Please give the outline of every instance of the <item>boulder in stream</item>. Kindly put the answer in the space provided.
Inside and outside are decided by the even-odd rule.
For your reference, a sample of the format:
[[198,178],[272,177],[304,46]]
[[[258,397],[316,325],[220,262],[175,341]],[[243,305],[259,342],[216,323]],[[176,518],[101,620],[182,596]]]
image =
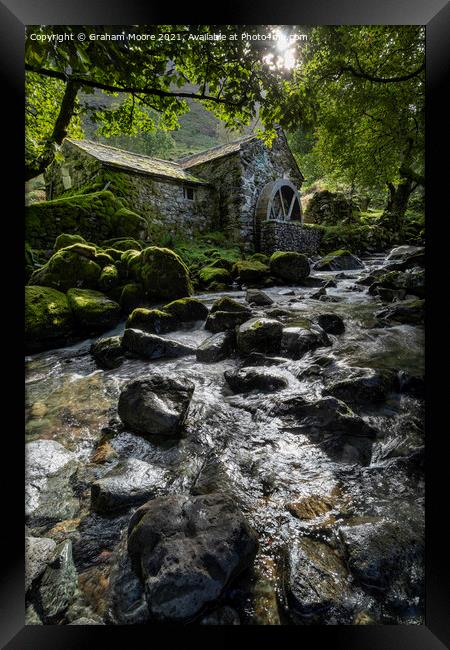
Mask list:
[[171,377],[156,373],[147,378],[136,379],[128,382],[121,391],[118,406],[118,414],[124,425],[133,431],[145,435],[156,435],[170,437],[179,436],[188,412],[189,406],[195,386],[191,381],[181,377]]
[[258,367],[246,367],[239,370],[227,370],[224,374],[225,379],[234,393],[241,393],[256,390],[265,392],[269,392],[288,387],[288,381],[283,373],[278,370]]
[[345,326],[344,321],[340,315],[332,313],[325,313],[319,315],[316,320],[318,324],[326,333],[336,335],[342,334],[345,330]]
[[272,298],[265,292],[258,289],[247,289],[246,296],[246,301],[250,304],[254,304],[260,306],[265,306],[272,305],[274,302]]
[[196,357],[199,362],[206,363],[214,363],[229,357],[232,353],[235,347],[235,334],[231,331],[226,331],[224,332],[220,332],[206,339],[196,350]]
[[113,336],[99,339],[91,345],[90,352],[99,367],[103,369],[112,369],[120,366],[124,359],[124,351],[122,347],[122,336]]
[[141,357],[146,359],[175,358],[188,355],[195,354],[195,348],[170,339],[163,338],[155,334],[151,334],[132,328],[126,328],[122,340],[122,348],[127,352],[134,356]]
[[240,353],[245,355],[255,351],[265,353],[278,352],[280,348],[281,339],[283,328],[282,324],[277,320],[273,319],[256,317],[246,321],[239,328],[237,332],[237,346]]
[[76,323],[80,329],[88,331],[103,331],[114,327],[120,319],[120,305],[101,292],[88,289],[77,289],[73,288],[68,290],[67,297],[69,305],[72,310]]
[[168,623],[185,623],[197,618],[205,607],[219,598],[226,586],[253,561],[257,548],[256,536],[232,499],[220,492],[207,495],[193,496],[174,495],[154,499],[138,509],[131,519],[128,530],[128,551],[133,567],[139,576],[145,588],[145,597],[150,620]]
[[314,264],[314,269],[318,271],[339,271],[360,269],[364,268],[364,265],[359,258],[354,255],[347,250],[340,249],[329,253]]
[[296,326],[283,328],[281,342],[281,354],[294,359],[299,359],[310,350],[314,350],[323,346],[331,346],[332,343],[325,331],[319,325],[314,325],[309,328]]
[[301,253],[290,251],[275,251],[270,258],[270,271],[273,276],[282,281],[291,284],[301,284],[310,274],[310,265],[307,256]]

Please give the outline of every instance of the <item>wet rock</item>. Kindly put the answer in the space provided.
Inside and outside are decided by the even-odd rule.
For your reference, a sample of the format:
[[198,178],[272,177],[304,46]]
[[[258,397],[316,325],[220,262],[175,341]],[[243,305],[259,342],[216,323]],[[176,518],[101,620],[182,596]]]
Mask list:
[[423,566],[424,540],[424,533],[421,525],[415,530],[404,520],[401,524],[386,520],[350,526],[344,526],[339,529],[339,536],[346,552],[348,565],[353,574],[366,589],[373,589],[377,592],[388,590],[400,575],[403,579],[405,592],[411,592],[420,593],[420,576],[416,571],[418,566]]
[[285,318],[290,316],[292,315],[292,311],[291,310],[278,307],[276,307],[266,311],[266,316],[270,318],[279,319]]
[[277,402],[267,403],[268,413],[282,418],[289,432],[306,435],[313,442],[320,444],[321,448],[332,458],[343,463],[358,463],[367,464],[371,457],[372,441],[377,432],[359,416],[352,411],[345,403],[332,397],[327,397],[308,402],[300,396],[293,396],[284,399],[278,398]]
[[76,566],[79,571],[91,566],[99,563],[101,557],[108,557],[112,552],[120,540],[121,531],[127,526],[129,518],[129,514],[113,513],[107,516],[102,516],[95,513],[91,513],[82,520],[79,527],[79,534],[73,540],[73,553]]
[[317,291],[311,294],[310,298],[316,300],[320,299],[321,297],[326,295],[326,289],[323,287]]
[[38,615],[33,605],[28,605],[25,612],[25,624],[26,626],[35,625],[43,625],[42,621]]
[[225,359],[231,355],[235,347],[235,336],[234,332],[228,331],[220,332],[208,338],[197,348],[196,353],[197,361],[204,363],[213,363]]
[[326,333],[336,335],[342,334],[345,330],[345,325],[343,319],[339,315],[331,313],[325,313],[327,314],[322,314],[317,317],[316,321],[318,324]]
[[163,492],[167,482],[166,472],[160,468],[134,458],[130,458],[123,460],[104,476],[93,483],[91,487],[91,502],[93,510],[99,513],[111,512],[139,504]]
[[383,287],[378,287],[377,292],[382,302],[392,302],[402,300],[406,297],[406,290],[395,290]]
[[79,501],[75,498],[71,483],[71,478],[77,470],[77,463],[75,454],[67,450],[58,442],[51,440],[36,440],[26,444],[26,464],[25,507],[26,518],[29,524],[34,526],[55,523],[59,521],[72,518],[79,508]]
[[256,352],[252,352],[245,358],[241,365],[241,368],[260,366],[277,366],[285,364],[287,360],[281,357],[268,356],[262,353]]
[[199,621],[199,625],[240,625],[240,619],[238,613],[232,608],[228,606],[224,606],[218,608],[214,610],[202,617]]
[[100,292],[88,289],[77,289],[73,288],[68,290],[67,295],[68,302],[74,316],[74,318],[79,327],[87,331],[103,331],[113,327],[120,321],[120,308],[119,304],[111,300],[107,296]]
[[393,391],[397,386],[397,379],[395,371],[383,370],[375,370],[369,368],[365,369],[351,369],[352,376],[346,379],[329,384],[323,394],[331,395],[354,406],[358,406],[362,403],[377,403],[384,402],[389,392]]
[[251,309],[247,306],[232,298],[228,296],[223,296],[215,301],[212,306],[210,312],[212,314],[216,312],[232,312],[230,313],[241,312],[246,314],[250,314],[252,313]]
[[103,622],[92,619],[85,617],[81,617],[70,623],[68,624],[71,625],[104,625],[104,623]]
[[147,622],[149,618],[149,612],[145,596],[144,585],[138,574],[133,570],[132,562],[127,550],[127,535],[125,532],[114,554],[113,566],[111,571],[106,620],[106,622],[118,625],[143,624]]
[[230,311],[216,311],[209,314],[205,324],[205,329],[214,333],[217,333],[230,330],[234,330],[235,328],[248,320],[252,312],[249,310],[248,312],[238,311],[234,312]]
[[301,253],[291,252],[275,251],[270,258],[270,271],[273,276],[287,283],[300,283],[308,277],[310,273],[310,265],[307,257]]
[[257,260],[238,260],[233,266],[232,273],[238,283],[238,284],[248,286],[261,286],[265,284],[268,279],[269,273],[269,267]]
[[283,296],[295,296],[296,294],[294,290],[292,289],[283,289],[279,291],[278,290],[278,295]]
[[68,607],[76,592],[77,586],[77,573],[73,562],[72,551],[72,541],[66,540],[57,546],[52,560],[47,567],[40,582],[37,593],[37,600],[45,622],[50,622],[63,613]]
[[281,339],[283,328],[281,323],[275,319],[263,318],[254,318],[248,320],[239,327],[237,334],[237,347],[239,352],[245,355],[255,351],[264,353],[277,352],[280,348]]
[[425,251],[424,247],[406,246],[401,246],[393,249],[386,258],[386,268],[402,271],[416,267],[425,267]]
[[343,298],[338,296],[327,295],[323,295],[319,297],[319,301],[322,302],[330,302],[335,303],[342,302]]
[[225,379],[233,392],[238,393],[246,392],[254,390],[269,392],[284,388],[288,386],[288,382],[285,376],[280,372],[273,369],[269,371],[265,368],[248,367],[235,371],[229,370],[224,373]]
[[416,268],[404,272],[398,271],[390,271],[379,276],[373,284],[369,288],[369,294],[374,295],[379,294],[380,288],[399,292],[404,296],[407,294],[411,294],[420,298],[424,298],[425,294],[425,270]]
[[399,385],[399,389],[401,393],[405,393],[421,399],[425,398],[425,382],[423,376],[412,375],[404,371],[399,371],[398,376]]
[[122,340],[122,346],[125,351],[133,355],[147,359],[172,358],[195,354],[195,348],[191,346],[185,345],[173,340],[164,338],[153,334],[146,333],[141,330],[131,329],[125,329]]
[[409,300],[396,303],[389,307],[381,310],[375,313],[375,317],[388,323],[398,323],[415,325],[422,324],[424,320],[425,300]]
[[149,309],[140,307],[135,309],[134,309],[127,319],[125,327],[155,334],[167,333],[175,330],[179,327],[179,323],[175,316],[163,310],[157,309]]
[[291,609],[288,613],[293,617],[294,622],[312,624],[351,624],[354,607],[349,587],[347,570],[343,562],[332,548],[321,542],[306,538],[301,538],[291,549],[287,563],[285,587],[288,603]]
[[339,250],[330,253],[314,264],[314,269],[320,271],[339,271],[359,269],[364,268],[364,266],[360,259],[346,250]]
[[208,308],[199,300],[195,298],[182,298],[166,304],[162,308],[163,311],[172,315],[180,322],[191,322],[205,320],[209,312]]
[[56,289],[38,286],[25,286],[25,341],[27,353],[32,353],[58,346],[66,345],[68,340],[73,333],[74,324],[73,315],[68,303],[66,295]]
[[187,379],[164,376],[160,374],[155,374],[146,379],[138,379],[127,382],[121,392],[118,405],[118,414],[123,423],[132,430],[143,435],[179,436],[187,414],[191,398],[194,391],[195,385]]
[[122,363],[124,359],[124,352],[122,346],[122,336],[113,336],[99,339],[91,345],[90,352],[94,358],[98,366],[103,369],[111,369],[119,367]]
[[150,619],[168,623],[185,623],[198,617],[206,606],[218,599],[226,586],[253,561],[257,546],[256,537],[232,499],[221,494],[216,493],[205,496],[188,497],[184,496],[171,496],[154,499],[137,510],[130,521],[128,537],[128,550],[133,566],[145,585],[145,595]]
[[336,503],[336,499],[329,497],[323,497],[316,495],[312,495],[286,504],[286,509],[295,517],[302,520],[311,520],[322,516],[332,510]]
[[255,304],[259,306],[265,306],[272,305],[274,302],[272,298],[266,293],[258,289],[247,289],[246,296],[246,301],[251,304],[251,303]]
[[310,329],[303,327],[289,327],[283,328],[281,343],[281,353],[293,359],[299,359],[307,352],[323,346],[332,346],[331,341],[324,330],[320,327],[316,325]]
[[56,547],[56,542],[52,539],[43,537],[39,538],[30,536],[25,537],[25,590],[28,591],[32,584],[44,571],[53,554]]

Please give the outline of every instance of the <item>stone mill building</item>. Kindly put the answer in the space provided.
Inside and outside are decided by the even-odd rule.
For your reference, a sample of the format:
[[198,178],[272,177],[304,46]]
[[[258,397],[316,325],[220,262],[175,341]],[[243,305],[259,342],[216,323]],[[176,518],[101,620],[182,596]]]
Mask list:
[[246,250],[270,253],[276,250],[290,250],[309,251],[314,248],[314,232],[304,229],[299,190],[304,179],[281,129],[277,129],[277,137],[269,148],[257,136],[248,136],[175,161],[167,161],[129,152],[87,140],[79,141],[66,138],[61,148],[62,162],[53,163],[46,175],[48,198],[56,198],[68,190],[76,190],[98,178],[106,171],[126,184],[126,193],[130,208],[144,216],[149,224],[157,225],[169,233],[190,236],[200,231],[224,231],[231,241],[244,244]]

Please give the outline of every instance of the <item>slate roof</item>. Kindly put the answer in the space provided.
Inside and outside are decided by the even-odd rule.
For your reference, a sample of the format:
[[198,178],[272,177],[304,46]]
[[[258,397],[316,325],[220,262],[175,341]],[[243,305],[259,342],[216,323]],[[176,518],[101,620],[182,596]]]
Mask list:
[[132,171],[163,178],[167,178],[194,184],[209,185],[209,183],[187,172],[180,164],[176,162],[158,159],[144,155],[130,152],[106,145],[88,140],[75,140],[67,138],[66,140],[94,157],[109,166]]
[[176,161],[185,169],[187,169],[196,165],[204,163],[214,159],[234,153],[240,150],[242,144],[256,139],[256,136],[252,135],[250,136],[246,136],[227,144],[214,147],[202,152],[181,158]]

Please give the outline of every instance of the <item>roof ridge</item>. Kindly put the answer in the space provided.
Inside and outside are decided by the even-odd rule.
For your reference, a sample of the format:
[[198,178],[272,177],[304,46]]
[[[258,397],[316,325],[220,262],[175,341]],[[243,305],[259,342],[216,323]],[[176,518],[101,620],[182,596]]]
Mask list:
[[243,142],[257,137],[257,136],[253,134],[248,136],[243,136],[227,143],[223,143],[195,153],[177,159],[177,162],[180,163],[194,157],[203,155],[210,152],[236,144],[239,142]]
[[79,144],[88,143],[90,144],[119,152],[128,154],[149,160],[161,162],[175,165],[179,167],[180,166],[177,161],[162,159],[131,151],[125,149],[121,149],[117,147],[88,139],[80,140],[74,139],[68,137],[65,139],[75,144]]

